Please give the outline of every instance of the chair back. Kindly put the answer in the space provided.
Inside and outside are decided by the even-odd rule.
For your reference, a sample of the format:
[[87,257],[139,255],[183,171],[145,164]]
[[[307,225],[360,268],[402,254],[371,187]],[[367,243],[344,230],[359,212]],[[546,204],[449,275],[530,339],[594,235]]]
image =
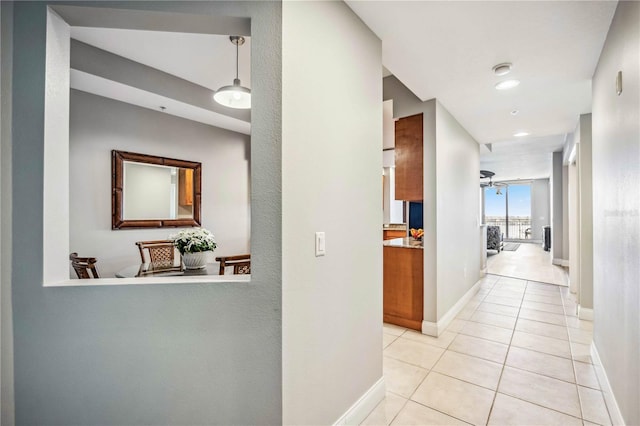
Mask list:
[[502,248],[502,237],[499,226],[487,226],[487,249],[492,249],[500,251]]
[[[140,253],[142,263],[152,263],[156,265],[173,265],[175,256],[176,249],[172,240],[156,240],[154,241],[142,241],[136,242]],[[147,250],[149,257],[147,261],[145,254],[145,250]]]
[[76,273],[79,279],[84,279],[99,278],[98,273],[96,267],[97,259],[92,257],[78,257],[78,254],[74,252],[70,254],[69,258],[72,266]]
[[233,267],[233,274],[251,274],[250,261],[250,254],[245,254],[243,255],[236,255],[232,256],[216,257],[216,261],[220,263],[219,275],[224,275],[227,267]]

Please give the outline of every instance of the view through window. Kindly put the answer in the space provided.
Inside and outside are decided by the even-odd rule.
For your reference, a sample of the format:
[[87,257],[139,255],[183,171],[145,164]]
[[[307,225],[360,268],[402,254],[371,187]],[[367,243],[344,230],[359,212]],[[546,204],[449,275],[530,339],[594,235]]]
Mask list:
[[510,184],[503,186],[485,187],[485,221],[487,225],[499,226],[502,234],[505,239],[516,239],[523,240],[531,238],[531,188],[530,184]]

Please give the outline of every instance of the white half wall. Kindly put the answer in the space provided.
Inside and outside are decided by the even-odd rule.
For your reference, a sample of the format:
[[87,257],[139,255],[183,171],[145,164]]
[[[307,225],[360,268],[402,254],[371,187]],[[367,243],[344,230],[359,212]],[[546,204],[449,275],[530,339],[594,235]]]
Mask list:
[[[283,303],[282,310],[283,424],[329,424],[348,418],[356,424],[363,420],[354,417],[350,408],[365,394],[382,397],[381,393],[368,391],[382,378],[382,250],[381,227],[382,189],[381,183],[383,130],[381,42],[343,2],[310,2],[282,2],[283,41],[282,46],[282,185]],[[314,256],[314,234],[319,231],[326,232],[326,256]]]
[[89,256],[98,258],[97,266],[101,277],[113,277],[117,271],[141,261],[135,241],[164,239],[177,232],[177,228],[111,230],[111,150],[120,150],[202,163],[202,227],[209,229],[215,235],[218,247],[212,256],[219,256],[248,253],[250,248],[249,136],[188,120],[72,89],[70,109],[70,224],[70,250],[82,256]]
[[[627,425],[640,425],[640,265],[640,119],[640,25],[640,2],[620,1],[618,5],[593,78],[593,133],[592,137],[593,173],[593,234],[594,342],[614,396]],[[619,96],[616,92],[615,82],[618,71],[622,71],[623,91]]]

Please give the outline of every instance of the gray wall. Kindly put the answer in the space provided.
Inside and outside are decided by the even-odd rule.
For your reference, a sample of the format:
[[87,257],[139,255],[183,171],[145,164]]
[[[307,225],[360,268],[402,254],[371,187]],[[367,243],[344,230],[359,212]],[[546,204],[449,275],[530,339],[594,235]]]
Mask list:
[[578,302],[581,309],[593,310],[593,212],[592,159],[592,114],[582,114],[579,123],[580,129],[579,133],[578,170],[579,188],[580,194],[579,199],[580,219],[579,226],[580,252],[579,295]]
[[218,244],[214,256],[249,253],[250,224],[249,201],[249,136],[83,92],[71,90],[69,151],[70,167],[70,251],[98,258],[98,268],[101,278],[113,277],[118,270],[139,262],[140,258],[135,241],[164,239],[179,230],[174,228],[111,230],[111,192],[97,189],[111,188],[111,149],[202,162],[202,226],[212,231]]
[[[640,210],[640,70],[639,62],[640,42],[640,2],[621,1],[618,6],[593,79],[593,175],[597,177],[593,183],[593,204],[594,270],[594,342],[626,424],[631,425],[640,424],[640,319]],[[624,93],[617,97],[614,83],[618,70],[623,72]]]
[[37,242],[26,247],[24,241],[42,242],[43,143],[45,38],[46,3],[15,3],[14,31],[13,128],[13,234],[21,237],[12,241],[13,259],[12,284],[15,357],[15,398],[17,424],[276,424],[281,422],[281,155],[281,4],[268,2],[122,3],[123,8],[171,10],[177,12],[248,17],[252,18],[252,151],[254,155],[252,166],[252,230],[253,271],[251,284],[230,283],[226,284],[42,288],[42,248]]
[[[370,411],[384,396],[381,385],[382,373],[382,250],[380,231],[382,148],[382,73],[381,42],[343,2],[283,2],[283,123],[282,127],[283,235],[283,419],[285,424],[302,425],[324,425],[346,420],[347,424],[358,424],[367,413],[341,418],[353,404],[371,390],[364,403]],[[314,251],[314,234],[319,231],[326,232],[326,256],[316,257]],[[350,95],[336,97],[336,92]]]
[[551,246],[553,259],[557,262],[563,260],[563,245],[564,241],[563,237],[564,233],[563,224],[563,201],[564,197],[563,190],[563,177],[562,152],[554,152],[552,155],[552,173],[550,182],[551,194],[551,223],[552,231]]
[[12,222],[11,199],[11,157],[11,99],[12,77],[13,2],[0,2],[1,33],[0,38],[1,43],[0,74],[1,103],[0,108],[0,171],[1,175],[0,198],[0,320],[1,327],[0,334],[0,400],[1,404],[0,413],[0,424],[7,426],[14,425],[13,346],[13,329],[11,295],[11,226]]
[[425,156],[435,156],[435,178],[437,185],[435,197],[424,198],[427,204],[437,203],[437,319],[441,320],[447,313],[479,279],[481,258],[480,241],[480,194],[478,187],[480,171],[479,144],[457,121],[440,102],[436,101],[436,142],[435,151],[427,152]]
[[550,188],[549,179],[536,179],[531,182],[531,222],[532,234],[531,239],[536,240],[543,240],[543,227],[549,225],[550,225]]

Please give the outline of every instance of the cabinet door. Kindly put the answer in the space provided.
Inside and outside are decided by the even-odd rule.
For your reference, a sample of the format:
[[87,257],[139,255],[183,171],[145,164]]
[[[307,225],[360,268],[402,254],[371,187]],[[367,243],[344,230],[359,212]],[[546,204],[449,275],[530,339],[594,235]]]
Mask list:
[[184,206],[193,206],[193,170],[180,168],[179,170],[178,181],[179,205]]
[[421,249],[383,246],[383,318],[385,322],[421,331],[423,316],[424,272],[423,250]]
[[423,201],[423,114],[419,114],[399,119],[395,124],[395,196],[396,200],[414,201]]

